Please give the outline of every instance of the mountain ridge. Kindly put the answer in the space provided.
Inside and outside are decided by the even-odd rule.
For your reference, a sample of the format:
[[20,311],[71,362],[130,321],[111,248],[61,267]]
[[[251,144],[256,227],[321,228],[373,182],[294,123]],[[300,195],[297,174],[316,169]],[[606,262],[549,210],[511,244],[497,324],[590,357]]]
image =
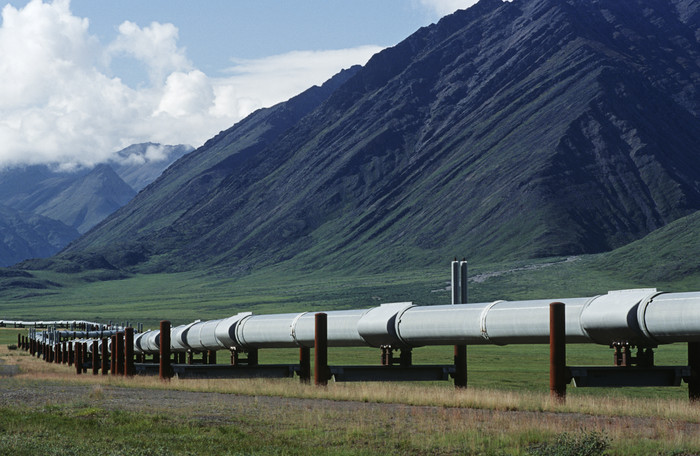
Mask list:
[[[698,36],[688,24],[697,22],[697,2],[674,0],[595,1],[483,0],[472,7],[449,16],[376,55],[315,106],[274,137],[259,142],[262,132],[244,129],[252,120],[241,122],[173,166],[151,188],[67,249],[67,254],[108,255],[121,265],[117,249],[141,251],[141,261],[127,265],[141,271],[174,270],[221,266],[241,271],[290,260],[307,267],[380,270],[405,261],[426,266],[460,251],[479,259],[513,259],[602,252],[627,244],[676,219],[700,209],[700,157],[697,153],[700,99],[694,88],[700,84]],[[143,223],[130,216],[167,200],[170,213]],[[179,171],[195,163],[217,163],[216,147],[221,155],[233,157],[228,165],[176,176]],[[197,196],[189,199],[183,191],[157,196],[156,188],[173,188],[177,182]],[[246,144],[265,144],[240,160]]]

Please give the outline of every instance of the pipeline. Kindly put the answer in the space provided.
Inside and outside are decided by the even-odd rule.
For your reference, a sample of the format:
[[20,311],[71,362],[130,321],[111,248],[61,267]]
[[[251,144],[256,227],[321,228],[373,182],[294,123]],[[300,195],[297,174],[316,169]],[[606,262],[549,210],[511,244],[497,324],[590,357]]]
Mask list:
[[[661,344],[700,341],[700,292],[664,293],[652,288],[614,291],[594,297],[516,301],[498,301],[482,303],[429,306],[417,306],[410,302],[390,303],[367,309],[327,311],[328,345],[332,347],[359,346],[409,348],[431,345],[544,344],[549,342],[549,304],[555,300],[565,304],[566,343],[592,343],[607,345],[617,342],[625,342],[641,347],[655,347]],[[171,352],[220,350],[225,349],[246,350],[264,348],[314,347],[314,313],[309,312],[260,315],[244,312],[227,318],[195,322],[173,327],[170,332]],[[155,354],[159,353],[160,335],[158,330],[147,330],[134,335],[134,353],[139,354]],[[41,340],[58,340],[44,335]],[[37,332],[30,333],[30,337],[37,339]],[[80,341],[89,342],[89,336]],[[108,335],[106,331],[98,338]]]

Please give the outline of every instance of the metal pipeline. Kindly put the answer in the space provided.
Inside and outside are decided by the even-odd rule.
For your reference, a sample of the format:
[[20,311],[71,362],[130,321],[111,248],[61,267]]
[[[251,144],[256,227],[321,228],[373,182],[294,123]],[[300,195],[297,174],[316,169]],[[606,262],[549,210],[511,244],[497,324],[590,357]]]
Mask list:
[[[555,301],[564,303],[566,322],[566,342],[609,345],[614,342],[627,342],[644,348],[675,342],[700,342],[700,292],[678,293],[665,293],[652,289],[616,290],[600,296],[575,298],[493,302],[434,306],[416,306],[409,302],[384,304],[374,308],[323,312],[327,315],[328,346],[371,346],[416,347],[429,345],[536,344],[549,342],[549,304]],[[217,350],[234,348],[245,349],[301,347],[309,348],[314,346],[314,312],[263,315],[242,313],[223,319],[196,322],[171,328],[171,347],[172,352]],[[149,330],[134,336],[134,351],[138,354],[154,354],[159,352],[159,330]],[[48,341],[49,335],[30,330],[30,338]]]

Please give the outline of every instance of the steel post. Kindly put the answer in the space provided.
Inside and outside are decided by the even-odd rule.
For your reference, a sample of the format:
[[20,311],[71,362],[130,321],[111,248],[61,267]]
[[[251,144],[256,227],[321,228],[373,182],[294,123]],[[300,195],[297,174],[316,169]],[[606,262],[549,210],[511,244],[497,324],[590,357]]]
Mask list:
[[116,359],[115,362],[116,371],[115,374],[119,376],[124,376],[124,358],[125,360],[124,351],[124,333],[119,331],[116,335],[116,346],[114,350]]
[[98,375],[100,366],[100,361],[98,353],[98,345],[99,345],[97,340],[93,340],[92,343],[92,371],[93,375]]
[[108,342],[108,338],[102,338],[101,353],[101,367],[103,375],[107,375],[109,371],[109,363]]
[[117,375],[116,362],[116,354],[117,338],[116,334],[111,336],[110,337],[110,342],[111,346],[110,353],[110,371],[112,375]]
[[550,303],[550,394],[552,398],[559,402],[564,402],[566,395],[566,385],[567,381],[566,368],[565,311],[565,304],[558,302]]
[[301,383],[310,383],[311,372],[310,361],[310,348],[306,347],[300,347],[299,351],[300,369],[299,374]]
[[468,301],[468,289],[467,285],[468,275],[468,264],[466,260],[460,261],[460,285],[461,303],[465,305]]
[[455,369],[454,382],[455,388],[467,388],[467,345],[454,345],[454,361]]
[[314,355],[314,377],[315,385],[319,386],[323,386],[327,385],[329,378],[328,356],[327,353],[328,345],[327,322],[327,314],[323,313],[315,313],[315,332]]
[[79,343],[75,344],[74,342],[75,354],[75,364],[76,374],[80,375],[82,372],[81,359],[82,361],[82,344]]
[[82,360],[81,364],[83,368],[83,373],[87,373],[88,353],[88,344],[89,343],[85,342],[82,345]]
[[169,380],[172,376],[172,371],[170,361],[171,339],[171,325],[170,321],[164,320],[160,322],[160,355],[159,374],[159,378],[164,381]]
[[134,376],[135,372],[134,361],[134,329],[131,327],[126,327],[124,335],[124,356],[125,360],[124,369],[124,375],[129,377]]
[[700,342],[688,342],[688,364],[691,371],[691,375],[688,381],[688,387],[689,401],[697,403],[700,399]]
[[460,267],[460,263],[456,258],[452,263],[451,285],[452,297],[452,304],[461,304],[461,295],[462,297],[460,280],[461,276]]

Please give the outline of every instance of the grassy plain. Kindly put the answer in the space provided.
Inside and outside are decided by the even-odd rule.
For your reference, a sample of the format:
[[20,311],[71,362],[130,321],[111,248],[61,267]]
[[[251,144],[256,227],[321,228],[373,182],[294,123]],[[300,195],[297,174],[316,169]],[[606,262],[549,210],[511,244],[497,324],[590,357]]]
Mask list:
[[[475,346],[468,349],[469,389],[457,392],[446,382],[420,384],[334,383],[323,389],[300,385],[295,380],[173,381],[165,385],[147,377],[130,380],[76,375],[63,366],[49,366],[19,351],[8,351],[6,345],[16,342],[16,331],[1,330],[0,354],[8,363],[19,364],[23,374],[0,382],[10,389],[79,386],[86,388],[76,399],[48,399],[39,406],[4,405],[0,411],[0,454],[33,454],[40,451],[46,454],[86,454],[97,445],[107,448],[101,454],[205,454],[260,454],[526,454],[531,445],[554,440],[563,434],[582,435],[598,430],[610,438],[610,454],[691,454],[700,452],[700,412],[687,404],[687,388],[586,389],[569,387],[567,405],[552,404],[548,398],[548,346]],[[178,324],[198,319],[219,318],[245,311],[263,313],[371,307],[383,302],[412,301],[420,305],[449,304],[448,263],[443,270],[394,271],[373,275],[348,275],[329,270],[312,272],[277,267],[244,276],[228,277],[224,272],[136,275],[119,280],[96,280],[95,273],[64,274],[48,271],[31,272],[37,279],[54,285],[43,288],[3,287],[0,282],[0,319],[85,319],[101,321],[141,321],[153,327],[163,318]],[[697,290],[698,277],[687,274],[680,280],[647,277],[633,263],[601,262],[597,256],[470,267],[470,302],[597,295],[612,289],[655,286],[668,291]],[[225,398],[296,398],[335,401],[323,408],[301,405],[305,413],[290,413],[279,406],[259,406],[237,411],[241,417],[232,419],[230,411],[218,411],[213,425],[200,416],[193,418],[181,406],[163,409],[121,409],[105,400],[125,388],[129,391],[196,391],[200,394],[223,394]],[[612,353],[606,346],[568,345],[568,365],[611,365]],[[378,364],[380,351],[367,348],[330,349],[330,364]],[[452,347],[425,347],[413,350],[416,364],[451,363]],[[657,364],[681,365],[687,362],[683,344],[657,348]],[[261,363],[296,363],[297,350],[261,350]],[[359,404],[404,404],[397,417],[395,409],[337,408],[344,402]]]
[[[94,454],[95,448],[108,455],[222,454],[239,455],[321,454],[336,455],[403,454],[486,454],[507,455],[530,454],[535,445],[555,441],[563,435],[585,437],[597,433],[609,442],[609,455],[678,455],[700,453],[700,407],[687,403],[687,388],[599,389],[569,388],[566,405],[552,402],[547,395],[547,346],[469,347],[469,388],[456,392],[450,383],[330,383],[325,389],[301,384],[296,380],[177,380],[164,383],[152,377],[121,378],[109,376],[75,375],[73,370],[61,365],[48,364],[19,350],[8,350],[7,346],[17,342],[17,329],[0,330],[0,360],[20,366],[21,374],[0,381],[0,438],[0,454]],[[569,345],[568,363],[609,364],[609,350],[585,345]],[[370,349],[334,349],[330,353],[331,364],[375,363],[379,353]],[[449,362],[449,349],[434,347],[415,351],[416,362]],[[659,359],[670,364],[682,364],[686,355],[682,344],[659,348]],[[294,350],[261,350],[261,362],[294,362]]]

